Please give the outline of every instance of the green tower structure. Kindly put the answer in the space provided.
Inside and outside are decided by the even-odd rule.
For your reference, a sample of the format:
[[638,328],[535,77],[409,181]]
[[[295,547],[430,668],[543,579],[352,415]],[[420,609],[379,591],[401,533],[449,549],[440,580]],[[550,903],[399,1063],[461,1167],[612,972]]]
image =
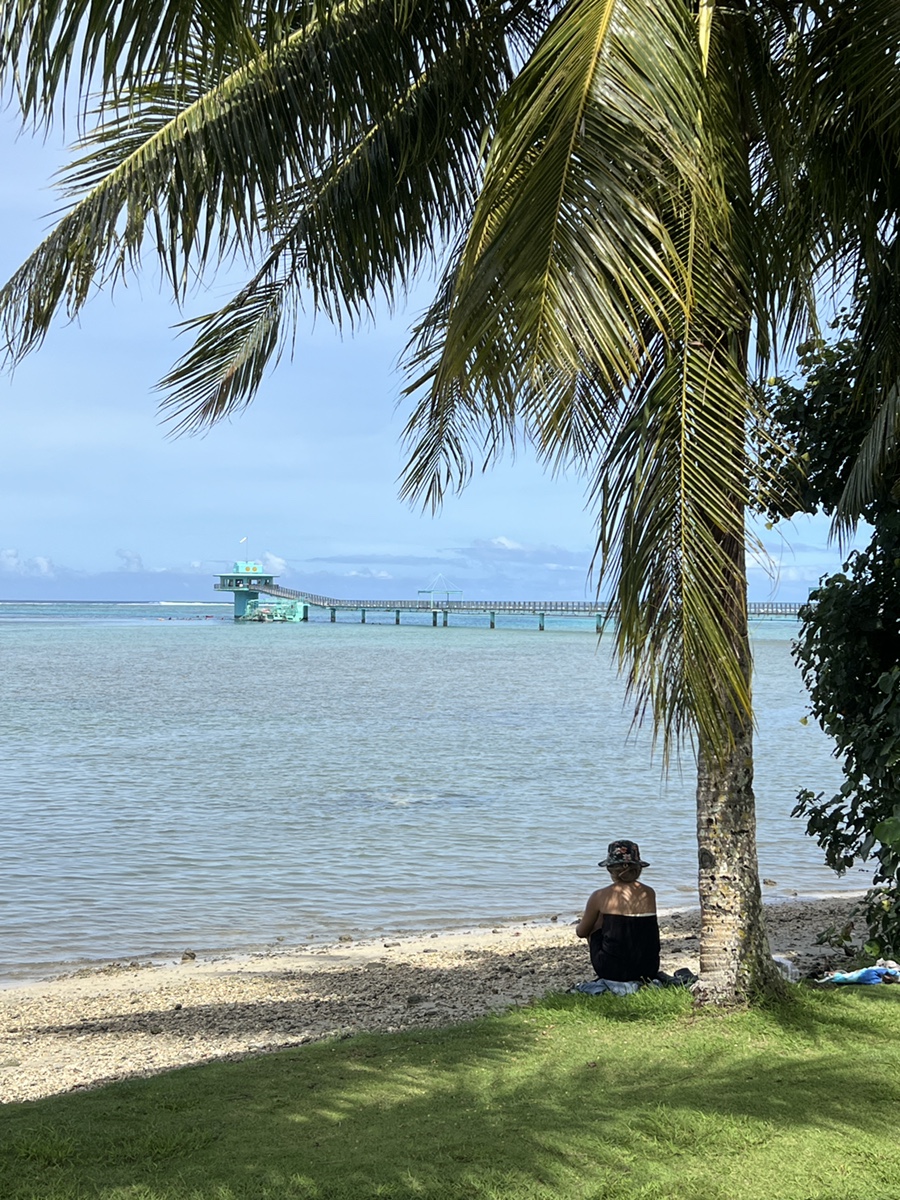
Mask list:
[[264,572],[261,563],[249,561],[235,562],[231,572],[219,574],[219,583],[214,585],[215,590],[232,592],[234,597],[234,620],[246,620],[250,606],[259,600],[259,588],[266,588],[273,584],[275,576]]

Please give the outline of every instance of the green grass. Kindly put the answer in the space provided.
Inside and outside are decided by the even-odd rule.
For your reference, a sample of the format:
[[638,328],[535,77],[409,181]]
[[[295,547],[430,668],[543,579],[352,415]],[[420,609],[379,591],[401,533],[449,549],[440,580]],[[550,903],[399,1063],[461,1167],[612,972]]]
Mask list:
[[628,998],[565,996],[455,1029],[356,1038],[313,1045],[237,1062],[210,1065],[0,1110],[0,1199],[5,1200],[311,1200],[465,1200],[895,1200],[900,1194],[900,987],[817,992],[796,988],[789,1003],[730,1014],[692,1011],[687,994],[647,992]]

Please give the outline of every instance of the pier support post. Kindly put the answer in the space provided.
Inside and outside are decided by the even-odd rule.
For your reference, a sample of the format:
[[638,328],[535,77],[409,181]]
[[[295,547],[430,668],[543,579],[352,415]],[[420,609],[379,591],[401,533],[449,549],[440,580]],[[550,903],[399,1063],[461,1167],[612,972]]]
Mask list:
[[438,611],[433,609],[432,614],[432,621],[433,627],[437,628],[438,616]]
[[448,611],[444,609],[443,614],[443,627],[447,628],[448,624]]
[[601,632],[602,622],[602,616],[600,612],[596,613],[596,622],[595,626],[598,636]]
[[366,623],[366,611],[363,607],[363,609],[361,609],[361,623],[364,624]]
[[400,626],[400,610],[395,610],[395,625]]
[[301,622],[309,622],[309,607],[307,604],[303,604],[301,610]]
[[539,631],[544,631],[545,627],[545,615],[542,611],[539,614]]
[[242,592],[234,590],[234,610],[233,614],[235,620],[240,620],[246,617],[250,601],[258,598],[258,593]]
[[330,619],[331,623],[336,623],[336,609],[332,607],[330,610]]
[[492,610],[489,614],[490,620],[490,629],[495,629],[495,622],[496,614]]

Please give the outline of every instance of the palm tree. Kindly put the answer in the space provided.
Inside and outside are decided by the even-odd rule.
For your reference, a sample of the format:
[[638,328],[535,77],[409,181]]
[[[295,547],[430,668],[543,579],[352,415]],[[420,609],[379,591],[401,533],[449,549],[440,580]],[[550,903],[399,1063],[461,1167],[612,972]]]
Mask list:
[[[755,467],[745,449],[757,402],[753,381],[771,356],[814,322],[813,288],[824,270],[867,272],[894,229],[896,154],[851,183],[836,177],[823,146],[860,161],[873,121],[894,154],[900,21],[893,0],[792,3],[782,0],[250,0],[241,5],[175,0],[137,8],[117,0],[77,0],[31,7],[0,0],[4,60],[27,119],[48,120],[71,85],[85,106],[95,91],[94,120],[63,183],[73,206],[0,293],[0,314],[13,360],[40,344],[56,311],[78,312],[92,291],[137,266],[142,249],[152,246],[177,299],[197,272],[237,254],[253,266],[247,284],[221,309],[189,323],[195,342],[162,382],[164,408],[180,430],[198,429],[250,402],[268,365],[291,343],[304,296],[337,321],[356,319],[379,292],[394,298],[424,265],[443,263],[442,283],[409,344],[409,457],[402,494],[432,508],[505,449],[527,438],[550,468],[582,471],[597,518],[597,578],[617,602],[616,647],[634,694],[636,716],[651,715],[665,754],[684,737],[696,739],[702,974],[710,997],[727,999],[776,986],[764,932],[756,861],[744,513]],[[886,381],[893,367],[888,356],[873,356]]]

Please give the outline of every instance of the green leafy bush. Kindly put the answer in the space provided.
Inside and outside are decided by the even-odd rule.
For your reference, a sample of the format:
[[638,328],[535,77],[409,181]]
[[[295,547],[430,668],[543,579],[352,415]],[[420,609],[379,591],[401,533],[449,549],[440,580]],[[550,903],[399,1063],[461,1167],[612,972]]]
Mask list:
[[[873,885],[863,905],[872,953],[896,954],[900,948],[900,516],[895,465],[880,472],[863,515],[874,529],[867,549],[852,553],[841,572],[822,580],[800,612],[801,632],[793,651],[810,695],[813,716],[835,743],[835,754],[841,761],[845,780],[832,797],[803,789],[792,814],[806,819],[807,831],[824,850],[827,864],[841,874],[858,861],[874,861]],[[774,520],[801,512],[838,512],[850,472],[881,405],[893,402],[869,394],[860,386],[859,355],[852,322],[846,319],[837,324],[844,335],[831,345],[816,340],[800,348],[801,385],[773,379],[767,395],[770,425],[759,434],[759,453],[769,469],[770,487],[757,503]]]
[[824,849],[827,864],[840,873],[858,861],[875,861],[874,888],[867,895],[865,913],[873,951],[894,954],[900,944],[900,895],[897,888],[900,869],[900,595],[900,513],[881,514],[867,550],[852,554],[843,571],[824,580],[801,610],[801,633],[793,651],[810,694],[812,712],[823,729],[834,739],[836,755],[841,759],[844,777],[840,790],[831,797],[802,790],[793,813],[806,819],[808,831]]

